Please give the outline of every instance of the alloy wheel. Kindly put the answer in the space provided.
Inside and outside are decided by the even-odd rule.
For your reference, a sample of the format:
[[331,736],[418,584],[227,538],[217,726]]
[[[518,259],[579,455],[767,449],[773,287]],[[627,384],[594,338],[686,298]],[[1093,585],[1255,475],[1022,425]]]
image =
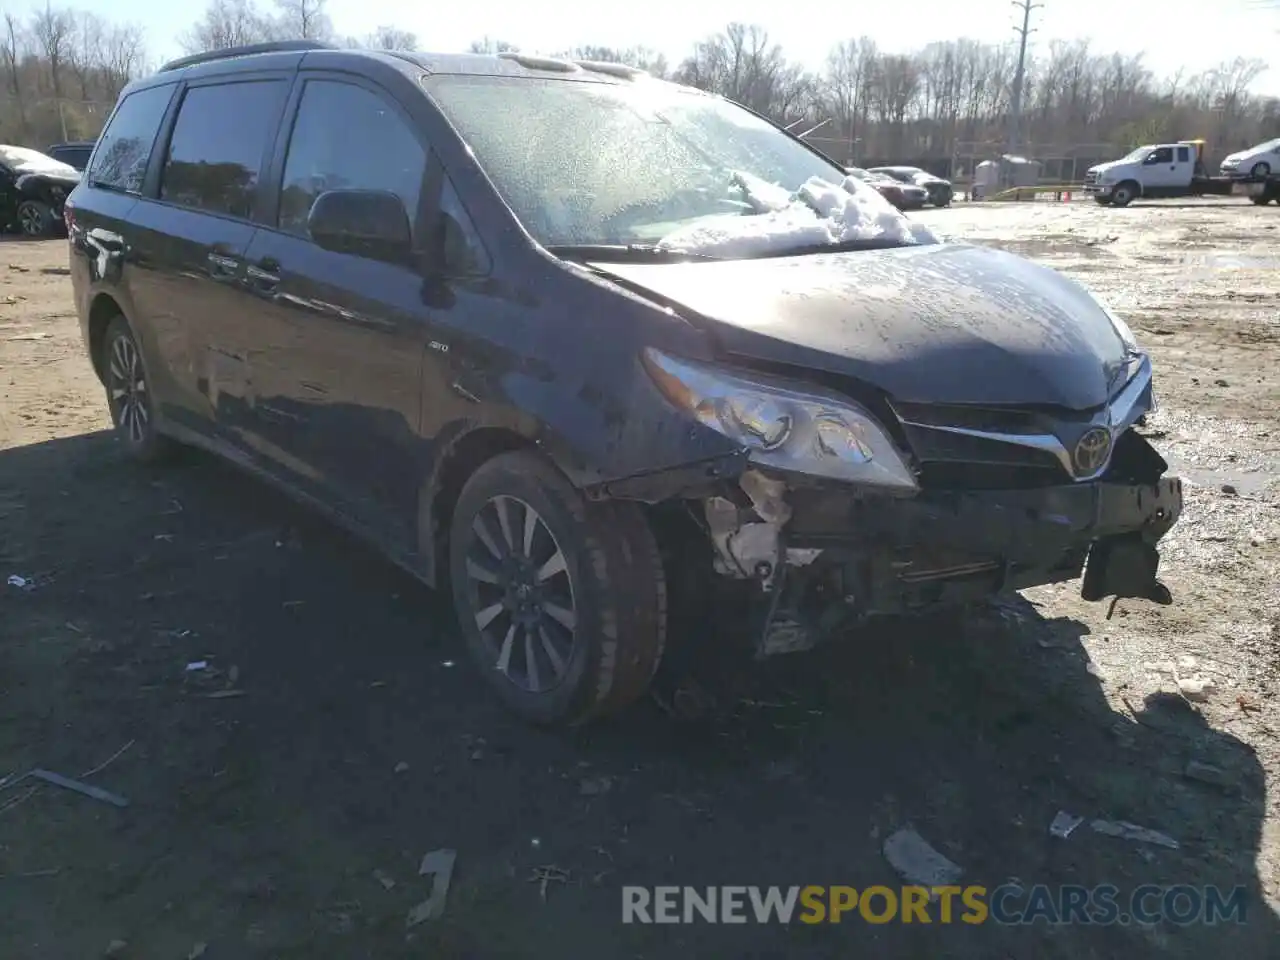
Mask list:
[[150,409],[145,376],[136,344],[128,336],[117,336],[112,344],[109,365],[109,393],[114,408],[116,426],[127,435],[132,444],[141,444],[145,441],[150,424]]
[[31,204],[24,204],[19,212],[19,225],[23,234],[30,237],[40,237],[44,231],[43,218],[40,209]]
[[574,589],[566,557],[549,526],[531,505],[513,496],[495,496],[485,503],[473,519],[465,564],[472,615],[493,660],[493,666],[521,690],[536,694],[547,692],[559,684],[567,673],[574,646],[577,623]]

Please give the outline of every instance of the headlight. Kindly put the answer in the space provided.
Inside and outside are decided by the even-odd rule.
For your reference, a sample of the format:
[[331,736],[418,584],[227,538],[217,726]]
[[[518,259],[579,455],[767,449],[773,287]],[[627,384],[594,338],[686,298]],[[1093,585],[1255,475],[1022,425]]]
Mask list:
[[881,487],[915,490],[918,483],[886,433],[866,411],[847,399],[826,395],[802,385],[759,380],[671,357],[651,348],[644,351],[643,360],[647,372],[666,399],[699,422],[747,448],[752,463],[811,475]]

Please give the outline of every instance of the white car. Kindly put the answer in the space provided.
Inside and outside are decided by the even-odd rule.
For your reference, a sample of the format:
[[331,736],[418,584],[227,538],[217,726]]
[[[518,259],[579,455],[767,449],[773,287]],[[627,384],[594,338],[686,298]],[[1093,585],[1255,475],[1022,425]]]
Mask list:
[[1246,176],[1263,178],[1275,173],[1280,174],[1280,137],[1257,145],[1246,150],[1230,154],[1221,162],[1220,173],[1234,178]]

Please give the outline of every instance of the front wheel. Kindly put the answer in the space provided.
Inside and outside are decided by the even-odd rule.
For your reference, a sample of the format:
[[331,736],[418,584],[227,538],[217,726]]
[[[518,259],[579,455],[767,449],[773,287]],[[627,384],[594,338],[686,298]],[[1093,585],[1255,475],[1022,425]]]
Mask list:
[[1112,197],[1112,205],[1119,207],[1125,207],[1137,197],[1138,191],[1135,185],[1130,183],[1122,183],[1113,190]]
[[32,238],[43,238],[52,236],[55,232],[56,218],[51,207],[47,204],[32,200],[27,200],[20,204],[17,211],[17,216],[19,227],[23,235]]
[[1264,179],[1270,175],[1271,170],[1269,164],[1265,162],[1259,162],[1252,167],[1251,172],[1251,176],[1258,179]]
[[1095,194],[1094,197],[1095,202],[1099,205],[1111,205],[1112,201],[1112,197]]
[[471,659],[509,707],[525,719],[540,724],[574,725],[623,708],[645,693],[662,657],[666,627],[666,586],[655,540],[639,505],[619,502],[587,502],[555,468],[532,451],[500,455],[482,465],[464,485],[450,523],[449,568],[454,604]]
[[1250,196],[1250,201],[1256,205],[1266,205],[1273,199],[1270,195],[1265,193]]

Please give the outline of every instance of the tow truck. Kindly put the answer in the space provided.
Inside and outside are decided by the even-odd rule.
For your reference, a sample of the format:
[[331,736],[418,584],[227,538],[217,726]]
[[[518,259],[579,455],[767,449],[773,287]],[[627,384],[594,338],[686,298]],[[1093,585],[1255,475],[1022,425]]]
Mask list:
[[1242,195],[1261,206],[1280,199],[1280,173],[1267,172],[1260,176],[1251,171],[1210,177],[1203,160],[1205,140],[1185,140],[1171,143],[1142,145],[1120,159],[1091,167],[1086,173],[1083,189],[1100,204],[1123,207],[1140,197],[1155,199],[1161,198]]

